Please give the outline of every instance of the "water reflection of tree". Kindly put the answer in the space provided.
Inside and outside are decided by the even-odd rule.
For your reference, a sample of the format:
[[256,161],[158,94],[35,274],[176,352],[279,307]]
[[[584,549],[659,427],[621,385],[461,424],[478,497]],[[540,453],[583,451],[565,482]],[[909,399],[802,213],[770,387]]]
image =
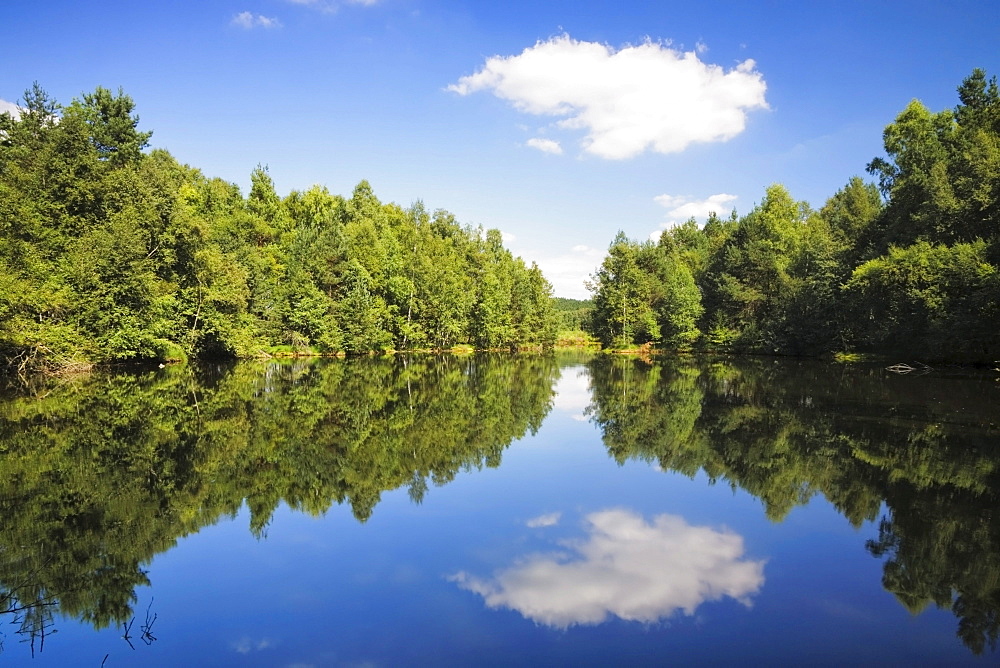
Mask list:
[[53,610],[102,628],[131,619],[136,587],[150,584],[144,565],[184,536],[249,506],[252,532],[262,536],[278,503],[317,515],[335,504],[349,504],[360,522],[369,518],[384,491],[405,487],[418,503],[433,485],[450,482],[459,471],[499,465],[504,449],[515,439],[538,429],[551,406],[558,365],[551,357],[522,355],[339,360],[326,363],[250,364],[168,368],[147,373],[111,373],[80,378],[0,401],[0,595],[7,611],[38,633],[50,627]]
[[879,517],[885,503],[878,539],[867,542],[871,554],[885,558],[884,585],[912,612],[932,604],[951,608],[959,620],[958,636],[976,654],[995,647],[1000,629],[1000,522],[994,510],[1000,500],[1000,452],[996,448],[1000,431],[994,424],[998,401],[995,382],[939,376],[903,380],[878,369],[841,369],[819,364],[758,360],[699,362],[665,359],[654,362],[599,356],[590,365],[593,400],[588,412],[603,431],[605,444],[615,460],[640,459],[692,477],[700,471],[758,496],[771,520],[780,521],[794,507],[821,493],[855,526]]
[[[867,547],[873,555],[887,558],[882,583],[912,612],[917,613],[932,603],[940,607],[950,607],[959,619],[958,635],[974,653],[981,654],[986,648],[995,649],[1000,627],[1000,524],[995,520],[996,494],[969,494],[953,488],[935,488],[920,490],[902,485],[893,490],[889,513],[880,523],[878,539],[868,541]],[[905,514],[895,508],[906,506]]]
[[[16,628],[15,635],[20,636],[20,642],[28,644],[32,656],[44,649],[44,643],[53,626],[53,609],[58,603],[54,598],[37,587],[32,574],[28,572],[26,580],[16,581],[0,589],[0,620],[6,620],[11,627]],[[3,637],[0,633],[0,653],[4,648]]]

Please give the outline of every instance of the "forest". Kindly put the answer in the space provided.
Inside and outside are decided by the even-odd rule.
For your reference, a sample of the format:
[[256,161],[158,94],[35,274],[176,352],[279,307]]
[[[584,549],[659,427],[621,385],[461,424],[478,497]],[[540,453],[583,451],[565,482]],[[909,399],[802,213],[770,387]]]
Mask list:
[[24,372],[78,368],[119,361],[327,353],[356,355],[393,350],[448,349],[460,343],[479,349],[514,349],[552,345],[556,326],[550,286],[539,269],[512,255],[503,245],[500,231],[463,226],[447,210],[427,211],[419,200],[408,208],[380,202],[366,181],[361,181],[348,199],[317,186],[279,198],[266,167],[254,168],[247,196],[235,185],[180,164],[164,149],[149,149],[150,132],[140,130],[132,98],[100,87],[62,107],[37,84],[25,92],[17,115],[0,114],[0,364]]
[[505,249],[500,232],[460,224],[448,211],[380,202],[367,182],[362,180],[347,199],[318,186],[279,197],[266,167],[255,167],[247,196],[235,185],[178,162],[166,150],[148,148],[152,132],[140,130],[132,98],[100,87],[62,107],[37,84],[25,92],[18,115],[0,114],[0,366],[25,374],[124,361],[301,354],[365,354],[397,350],[446,350],[458,345],[491,350],[550,347],[559,331],[586,330],[608,348],[648,347],[776,354],[878,353],[966,362],[994,362],[1000,355],[1000,101],[996,79],[978,68],[958,86],[958,106],[935,114],[914,99],[884,131],[885,154],[866,165],[875,183],[854,176],[817,211],[775,183],[747,215],[711,216],[703,226],[692,220],[663,232],[657,241],[635,242],[619,232],[589,283],[592,301],[557,300],[541,271]]
[[954,109],[933,113],[915,99],[883,131],[885,157],[874,158],[866,167],[876,183],[853,177],[818,210],[796,199],[780,184],[768,186],[760,203],[744,216],[710,216],[702,227],[693,219],[662,233],[658,241],[636,242],[619,233],[611,243],[607,257],[588,283],[594,299],[589,328],[606,348],[650,347],[797,355],[860,353],[909,355],[919,359],[990,363],[1000,358],[1000,99],[996,78],[977,68],[958,87],[959,103]]

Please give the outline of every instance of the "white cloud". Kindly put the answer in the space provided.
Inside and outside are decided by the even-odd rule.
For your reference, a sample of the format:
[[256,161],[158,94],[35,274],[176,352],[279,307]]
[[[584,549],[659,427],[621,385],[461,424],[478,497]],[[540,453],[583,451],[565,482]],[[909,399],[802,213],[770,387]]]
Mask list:
[[726,212],[732,209],[732,204],[738,196],[725,193],[720,193],[701,200],[692,199],[687,197],[664,194],[653,198],[656,202],[668,209],[666,221],[660,224],[659,228],[650,233],[650,239],[656,241],[660,238],[662,231],[682,223],[693,217],[702,223],[713,212],[720,217],[725,217]]
[[682,222],[692,217],[703,221],[713,212],[722,217],[732,208],[732,204],[738,196],[725,193],[718,193],[701,200],[691,199],[683,196],[661,195],[654,198],[655,201],[668,209],[667,215],[672,221]]
[[583,150],[607,159],[627,159],[648,150],[663,153],[680,152],[692,143],[725,141],[744,131],[747,111],[766,107],[765,83],[753,60],[746,60],[730,70],[702,62],[695,51],[681,52],[651,41],[617,50],[604,44],[577,41],[565,34],[531,46],[518,55],[490,57],[477,73],[463,77],[447,89],[464,96],[484,89],[512,103],[514,107],[529,114],[562,117],[558,127],[584,130]]
[[247,636],[243,636],[238,640],[230,644],[235,652],[242,654],[248,654],[255,651],[261,651],[272,647],[276,644],[270,639],[265,637],[255,641],[251,638]]
[[587,540],[566,545],[577,554],[535,554],[485,580],[463,572],[449,578],[463,588],[482,596],[488,608],[510,608],[538,623],[562,629],[578,624],[598,624],[613,616],[624,620],[652,623],[682,612],[691,616],[702,603],[730,597],[749,607],[752,597],[764,586],[763,561],[745,560],[743,539],[736,533],[689,525],[679,516],[660,514],[649,523],[636,513],[615,508],[587,515]]
[[381,0],[287,0],[288,2],[309,7],[325,13],[336,13],[343,5],[353,5],[367,7],[371,7],[378,4]]
[[526,526],[530,528],[540,528],[553,526],[557,525],[561,518],[561,512],[553,512],[555,513],[544,514],[526,521]]
[[581,299],[589,299],[591,295],[587,290],[584,283],[602,262],[606,252],[583,245],[578,245],[571,248],[570,252],[548,256],[536,253],[528,253],[536,263],[553,286],[553,294],[559,297]]
[[0,114],[5,113],[10,113],[16,120],[20,115],[20,108],[15,104],[2,99],[0,99]]
[[561,145],[557,141],[549,139],[535,137],[527,140],[526,145],[539,150],[543,152],[557,155],[561,155],[563,152]]
[[269,29],[279,28],[283,26],[278,19],[255,14],[245,11],[234,16],[231,22],[234,25],[246,29],[260,28]]

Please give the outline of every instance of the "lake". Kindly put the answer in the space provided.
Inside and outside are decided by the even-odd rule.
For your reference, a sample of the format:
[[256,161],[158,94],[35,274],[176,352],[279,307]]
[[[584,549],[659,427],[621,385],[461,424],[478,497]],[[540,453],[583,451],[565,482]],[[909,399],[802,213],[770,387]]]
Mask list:
[[436,356],[228,363],[102,372],[7,391],[0,406],[0,664],[42,666],[222,665],[287,666],[735,664],[750,665],[993,665],[1000,620],[1000,387],[997,373],[948,368],[897,374],[878,366],[760,358],[664,358],[564,354]]

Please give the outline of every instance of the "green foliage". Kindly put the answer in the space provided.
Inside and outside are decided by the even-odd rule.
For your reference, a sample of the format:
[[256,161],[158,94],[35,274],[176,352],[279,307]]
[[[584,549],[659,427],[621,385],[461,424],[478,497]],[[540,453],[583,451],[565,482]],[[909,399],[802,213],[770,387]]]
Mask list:
[[771,185],[761,204],[740,220],[720,247],[708,269],[705,285],[705,319],[716,329],[734,331],[733,347],[751,350],[766,350],[776,338],[783,316],[782,309],[792,295],[794,278],[791,269],[793,258],[800,242],[803,219],[800,207],[782,185]]
[[[884,206],[876,184],[866,183],[860,178],[856,176],[850,179],[847,185],[832,196],[819,212],[820,219],[826,223],[832,240],[839,253],[846,255],[856,253],[862,257],[869,257],[873,251],[872,227],[882,213]],[[843,264],[853,266],[858,258],[851,255],[842,259]]]
[[179,164],[164,150],[145,152],[151,133],[139,131],[132,98],[100,88],[62,109],[36,85],[25,94],[21,117],[0,116],[0,363],[23,372],[101,362],[207,356],[253,357],[281,345],[299,351],[359,354],[419,348],[447,349],[458,343],[500,349],[553,345],[556,329],[550,286],[536,266],[530,267],[503,247],[499,232],[463,227],[445,210],[428,217],[420,203],[408,211],[379,201],[368,182],[361,181],[347,200],[318,187],[280,199],[265,167],[254,168],[247,198],[234,186]]
[[120,89],[117,95],[99,86],[93,93],[84,95],[81,101],[76,101],[66,110],[67,114],[81,113],[88,126],[90,140],[101,159],[119,167],[131,163],[139,161],[142,149],[147,146],[152,132],[137,132],[138,117],[132,114],[135,106],[133,100]]
[[622,347],[651,342],[675,349],[695,344],[711,350],[811,355],[852,350],[972,362],[993,362],[1000,353],[1000,181],[1000,94],[996,81],[977,68],[958,88],[960,103],[955,109],[933,113],[914,99],[884,131],[885,155],[867,165],[878,186],[854,177],[815,213],[777,184],[767,188],[762,202],[744,216],[721,220],[713,214],[701,230],[693,219],[662,234],[659,246],[667,250],[659,256],[618,234],[601,269],[592,278],[594,309],[589,327],[605,346]]
[[895,377],[879,367],[844,368],[831,375],[829,366],[812,363],[776,364],[751,358],[729,361],[660,359],[653,361],[599,355],[589,362],[593,400],[586,413],[601,430],[609,454],[621,463],[635,458],[692,477],[701,473],[759,497],[769,518],[776,522],[820,494],[856,527],[881,518],[877,537],[866,542],[870,554],[883,559],[883,585],[914,613],[931,604],[952,610],[958,620],[958,636],[976,655],[995,645],[1000,633],[1000,520],[994,511],[1000,499],[1000,461],[998,457],[995,391],[983,392],[983,382],[944,376]]
[[697,335],[695,324],[701,312],[700,296],[689,268],[682,260],[675,245],[664,241],[657,245],[647,242],[641,244],[627,239],[620,231],[609,249],[608,255],[588,285],[593,294],[593,310],[589,325],[593,334],[607,347],[624,348],[651,343],[663,343],[674,346],[683,346],[690,343]]
[[588,322],[593,305],[592,300],[581,300],[557,297],[552,297],[552,304],[560,329],[582,329],[584,324]]
[[136,587],[150,584],[143,566],[181,538],[249,506],[251,531],[262,535],[279,503],[317,515],[337,504],[348,504],[359,522],[369,519],[384,492],[404,487],[418,504],[434,485],[444,485],[462,471],[498,466],[509,443],[539,428],[551,405],[558,370],[553,357],[528,355],[504,357],[480,355],[467,357],[433,356],[228,365],[174,366],[148,372],[98,372],[2,397],[0,407],[0,618],[19,621],[25,637],[44,632],[57,613],[103,627],[125,623],[132,617]]
[[864,349],[884,349],[889,346],[901,351],[924,357],[936,357],[946,350],[950,359],[988,359],[1000,352],[995,324],[999,315],[995,301],[997,278],[995,267],[986,261],[986,244],[980,241],[971,244],[935,245],[922,241],[904,248],[890,248],[889,253],[859,266],[844,287],[854,316],[851,320],[856,344]]

